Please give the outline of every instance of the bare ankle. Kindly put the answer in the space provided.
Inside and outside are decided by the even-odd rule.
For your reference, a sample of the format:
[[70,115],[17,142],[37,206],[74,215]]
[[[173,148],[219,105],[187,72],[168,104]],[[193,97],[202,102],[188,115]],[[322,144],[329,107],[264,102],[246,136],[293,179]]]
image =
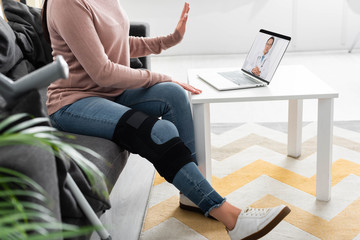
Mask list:
[[218,220],[224,224],[228,230],[232,230],[235,226],[238,217],[242,210],[234,206],[227,202],[224,202],[224,204],[217,208],[214,208],[214,209],[210,211],[210,215]]
[[227,226],[226,226],[229,231],[230,229],[230,231],[234,229],[235,226],[239,215],[240,215],[241,211],[241,209],[236,208],[234,212],[232,212],[232,218],[231,225]]

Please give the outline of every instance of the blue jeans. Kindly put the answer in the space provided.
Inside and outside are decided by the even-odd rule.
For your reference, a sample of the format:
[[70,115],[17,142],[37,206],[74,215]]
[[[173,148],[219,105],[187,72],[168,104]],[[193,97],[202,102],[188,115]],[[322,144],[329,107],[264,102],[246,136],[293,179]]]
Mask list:
[[[72,104],[65,106],[50,116],[51,121],[54,127],[60,130],[68,132],[99,137],[112,140],[114,131],[118,122],[125,112],[131,109],[140,111],[152,116],[160,117],[163,119],[155,123],[151,132],[151,138],[155,143],[160,144],[164,143],[175,137],[179,137],[190,150],[195,161],[196,161],[193,123],[190,105],[187,94],[182,87],[173,83],[159,83],[147,89],[139,89],[127,90],[119,96],[113,101],[98,97],[90,97],[79,100]],[[174,179],[173,184],[191,200],[201,208],[206,213],[213,207],[224,202],[222,197],[215,198],[211,196],[214,191],[204,178],[194,163],[190,169],[187,164],[177,173]],[[194,190],[194,188],[201,188],[201,190]],[[209,200],[203,200],[203,198],[209,198]]]
[[[100,137],[111,140],[117,123],[124,113],[131,108],[145,113],[152,116],[160,117],[164,120],[168,120],[175,125],[181,139],[184,143],[191,151],[196,161],[195,151],[194,132],[192,116],[189,100],[187,95],[183,88],[176,84],[172,83],[161,83],[155,85],[150,88],[144,89],[145,88],[127,90],[119,96],[113,101],[98,97],[90,97],[81,99],[70,105],[65,106],[50,116],[51,121],[54,127],[60,130],[80,134]],[[166,131],[162,132],[166,135]]]

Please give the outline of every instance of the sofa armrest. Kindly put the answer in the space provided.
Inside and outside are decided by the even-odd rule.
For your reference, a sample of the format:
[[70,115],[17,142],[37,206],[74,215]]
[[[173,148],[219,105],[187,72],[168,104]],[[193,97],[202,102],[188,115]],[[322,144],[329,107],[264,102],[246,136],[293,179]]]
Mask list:
[[150,27],[148,23],[142,22],[131,22],[130,25],[130,30],[129,35],[132,36],[141,36],[148,37],[150,34]]
[[[150,27],[148,23],[142,22],[131,22],[130,24],[130,28],[129,35],[132,36],[145,37],[149,37],[150,35]],[[150,59],[151,58],[147,56],[145,57],[140,57],[139,60],[140,60],[142,64],[142,68],[151,69]]]

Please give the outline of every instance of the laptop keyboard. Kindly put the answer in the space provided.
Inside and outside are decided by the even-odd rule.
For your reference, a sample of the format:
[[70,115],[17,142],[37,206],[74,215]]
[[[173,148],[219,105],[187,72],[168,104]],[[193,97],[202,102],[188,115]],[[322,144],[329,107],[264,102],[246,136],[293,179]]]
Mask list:
[[228,79],[236,84],[240,85],[247,84],[258,84],[260,83],[256,81],[250,77],[246,76],[246,75],[239,71],[233,71],[229,72],[221,72],[217,73],[219,74],[227,79]]

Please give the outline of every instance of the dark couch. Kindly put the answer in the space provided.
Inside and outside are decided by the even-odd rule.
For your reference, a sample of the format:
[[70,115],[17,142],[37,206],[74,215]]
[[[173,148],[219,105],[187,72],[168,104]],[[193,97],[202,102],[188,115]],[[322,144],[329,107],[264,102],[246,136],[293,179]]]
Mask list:
[[[48,192],[54,203],[51,208],[56,218],[64,222],[79,225],[87,225],[88,221],[78,207],[74,198],[65,184],[65,173],[69,172],[98,216],[110,208],[109,200],[93,192],[86,177],[77,165],[71,161],[65,163],[49,153],[34,146],[14,146],[12,147],[0,147],[0,166],[14,169],[27,175],[34,179]],[[41,27],[40,9],[29,7],[22,3],[12,0],[1,0],[4,12],[8,22],[4,21],[0,16],[0,72],[10,78],[15,80],[52,61],[50,45],[44,40]],[[104,189],[99,190],[110,193],[125,165],[129,156],[129,152],[125,151],[109,140],[76,134],[71,134],[74,138],[63,137],[64,141],[81,145],[99,153],[106,161],[98,159],[86,153],[82,153],[107,177],[100,180]],[[36,117],[47,116],[45,103],[46,99],[46,89],[33,90],[18,99],[15,106],[7,109],[4,99],[0,98],[0,113],[4,116],[22,112],[26,112]],[[132,23],[130,34],[138,36],[147,36],[149,31],[147,24],[137,23]],[[131,67],[143,67],[150,68],[148,58],[131,59]],[[88,239],[88,235],[82,239]]]

